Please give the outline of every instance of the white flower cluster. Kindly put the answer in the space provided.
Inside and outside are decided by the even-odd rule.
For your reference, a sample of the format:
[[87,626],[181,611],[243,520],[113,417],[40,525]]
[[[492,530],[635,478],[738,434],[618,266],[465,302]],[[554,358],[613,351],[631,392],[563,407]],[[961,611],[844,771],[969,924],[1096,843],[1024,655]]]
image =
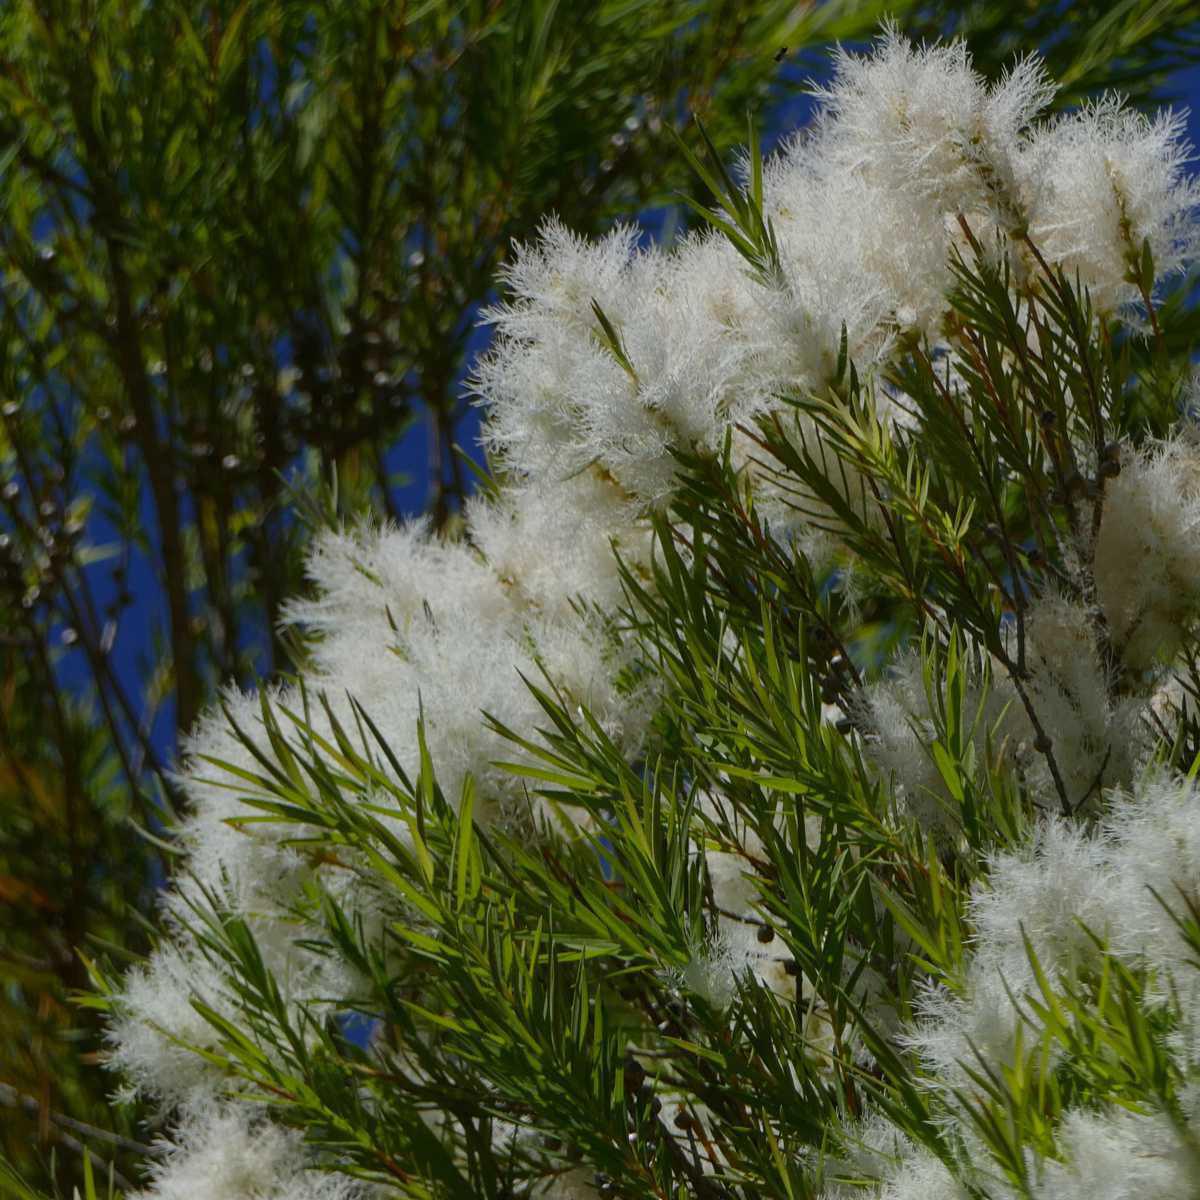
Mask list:
[[[291,605],[288,620],[318,633],[306,698],[295,685],[275,690],[270,697],[276,713],[303,713],[312,730],[332,744],[333,728],[319,695],[345,731],[358,728],[351,698],[366,712],[410,780],[421,769],[415,729],[422,715],[441,786],[455,800],[468,773],[480,783],[476,820],[505,819],[519,795],[516,782],[492,763],[513,755],[508,743],[484,724],[484,712],[519,732],[536,728],[541,710],[520,676],[536,681],[543,670],[561,691],[591,712],[617,742],[634,751],[646,720],[647,697],[617,686],[627,656],[595,606],[613,606],[619,586],[610,544],[615,540],[635,562],[648,551],[648,533],[622,524],[621,504],[594,478],[563,485],[525,485],[500,501],[469,506],[470,543],[438,540],[417,524],[402,529],[370,528],[318,537],[308,563],[318,596]],[[178,836],[188,854],[187,869],[164,900],[164,921],[172,934],[126,982],[113,1035],[113,1062],[137,1088],[177,1105],[206,1099],[217,1078],[202,1060],[176,1042],[209,1049],[218,1035],[191,1005],[193,996],[231,1018],[237,1010],[219,964],[202,953],[185,928],[213,896],[230,916],[246,920],[289,1001],[348,995],[351,984],[328,959],[296,944],[306,933],[291,909],[313,873],[351,910],[370,916],[371,896],[354,871],[316,866],[289,842],[298,832],[291,824],[239,824],[251,814],[242,797],[264,792],[210,762],[216,760],[250,776],[264,772],[257,755],[272,756],[257,696],[234,694],[191,738],[192,769],[181,778],[191,805]]]
[[[1037,794],[1054,795],[1056,770],[1072,812],[1096,805],[1104,787],[1128,783],[1149,744],[1147,716],[1156,698],[1148,688],[1115,696],[1100,648],[1102,612],[1051,593],[1032,602],[1024,615],[1025,671],[1024,688],[1017,688],[1011,668],[977,654],[990,668],[970,667],[963,711],[980,771],[1010,771]],[[959,805],[937,764],[933,748],[942,733],[935,717],[945,699],[927,686],[918,652],[902,653],[885,678],[864,688],[858,708],[868,756],[894,785],[901,809],[931,831],[952,832],[958,828]],[[1016,631],[1006,630],[1010,663],[1017,659]],[[1154,586],[1150,574],[1131,587]],[[1200,600],[1199,576],[1188,588]]]
[[[864,688],[855,707],[857,722],[866,735],[866,751],[879,772],[892,783],[896,798],[904,813],[931,831],[953,831],[959,807],[937,764],[933,749],[941,734],[936,717],[940,697],[931,693],[919,652],[910,649],[895,658],[885,678]],[[977,762],[982,768],[1007,766],[1021,751],[1020,737],[1028,729],[1002,671],[985,671],[982,657],[966,661],[965,717]]]
[[[1171,439],[1136,450],[1118,447],[1113,462],[1119,473],[1107,480],[1097,533],[1079,556],[1089,567],[1092,602],[1084,605],[1051,592],[1029,600],[1023,616],[1026,662],[1024,695],[1015,686],[1011,671],[996,661],[970,669],[965,704],[977,762],[1015,773],[1038,792],[1050,792],[1053,782],[1039,739],[1046,738],[1073,810],[1099,799],[1103,787],[1128,784],[1150,744],[1151,721],[1172,685],[1169,667],[1200,613],[1200,438],[1188,424]],[[940,733],[935,716],[942,698],[929,692],[918,653],[899,655],[886,677],[863,690],[858,713],[870,758],[894,785],[903,809],[930,830],[954,829],[955,804],[931,750]],[[1014,621],[1004,630],[1008,660],[1015,662],[1019,653]],[[988,659],[980,650],[967,664]]]
[[[1003,232],[1018,269],[1025,260],[1020,237],[1030,234],[1050,261],[1077,272],[1103,310],[1115,311],[1140,299],[1129,268],[1148,238],[1160,271],[1174,269],[1193,248],[1194,185],[1183,176],[1177,121],[1149,122],[1110,105],[1038,124],[1053,90],[1038,65],[1026,61],[993,88],[977,77],[962,46],[915,49],[890,32],[868,56],[839,54],[820,120],[767,165],[764,208],[778,236],[778,271],[756,275],[719,235],[692,235],[672,251],[642,249],[631,227],[587,243],[550,220],[535,245],[520,247],[504,278],[511,299],[487,314],[498,332],[471,385],[487,409],[486,440],[505,485],[500,498],[469,504],[462,541],[441,541],[422,526],[364,528],[318,537],[309,560],[316,597],[292,604],[289,620],[318,636],[306,682],[307,720],[327,739],[333,727],[315,699],[321,693],[344,728],[357,728],[350,697],[367,712],[406,772],[416,775],[418,715],[443,789],[453,799],[468,774],[480,783],[480,820],[506,819],[520,809],[521,793],[494,762],[514,752],[482,722],[483,712],[528,736],[540,714],[522,679],[545,673],[632,754],[644,735],[654,694],[627,686],[629,658],[608,619],[621,594],[612,546],[637,570],[649,560],[648,512],[669,502],[675,486],[676,450],[715,453],[732,433],[743,462],[749,451],[737,428],[834,375],[841,338],[863,374],[885,361],[905,334],[940,339],[952,253],[964,237],[961,220],[984,240]],[[346,994],[349,982],[298,943],[315,932],[295,915],[294,901],[315,875],[350,908],[369,913],[371,899],[352,872],[311,859],[287,841],[294,828],[239,823],[262,766],[223,712],[211,714],[194,735],[182,782],[191,806],[179,836],[188,865],[165,904],[168,939],[126,982],[112,1034],[115,1061],[136,1089],[182,1112],[181,1135],[145,1198],[348,1195],[323,1176],[302,1177],[300,1144],[222,1099],[218,1076],[187,1048],[211,1046],[213,1036],[190,1002],[194,996],[236,1021],[238,1001],[222,971],[186,930],[192,907],[212,897],[251,927],[286,999],[297,1004]],[[1079,758],[1090,762],[1118,713],[1086,709],[1096,667],[1057,661],[1048,642],[1038,705],[1079,710]],[[1122,637],[1174,616],[1171,575],[1109,597]],[[1130,506],[1149,505],[1177,460],[1161,456],[1129,463],[1122,481]],[[734,962],[781,986],[773,957],[738,944],[731,924],[722,927],[723,990]],[[739,916],[753,904],[737,858],[713,854],[711,878]],[[273,757],[256,697],[229,695],[228,713],[262,756]],[[1112,524],[1100,530],[1101,554],[1125,555],[1132,533]],[[301,712],[306,695],[290,684],[270,694],[276,713]],[[1192,523],[1167,515],[1158,524],[1162,537],[1188,540]],[[305,737],[280,716],[284,734],[301,747]]]
[[281,1128],[247,1109],[214,1108],[203,1112],[182,1128],[177,1140],[164,1146],[165,1156],[153,1171],[151,1189],[131,1195],[130,1200],[364,1200],[383,1193],[378,1189],[364,1187],[336,1174],[320,1174],[306,1170],[301,1134]]
[[1107,485],[1103,517],[1093,554],[1097,600],[1108,621],[1110,635],[1122,662],[1133,671],[1144,671],[1156,661],[1173,657],[1200,604],[1200,449],[1194,428],[1189,427],[1181,436],[1138,453],[1126,454],[1119,476]]
[[[1026,937],[1050,988],[1083,987],[1098,976],[1106,954],[1152,974],[1151,1005],[1178,1004],[1182,1013],[1165,1047],[1181,1077],[1190,1081],[1182,1096],[1182,1113],[1155,1108],[1148,1096],[1140,1109],[1119,1105],[1066,1111],[1058,1131],[1056,1156],[1029,1162],[1034,1200],[1118,1200],[1141,1195],[1169,1198],[1192,1196],[1200,1171],[1200,978],[1191,949],[1165,905],[1182,914],[1181,897],[1200,897],[1200,792],[1191,782],[1149,776],[1134,793],[1116,792],[1102,822],[1094,830],[1052,819],[1042,826],[1030,846],[995,857],[987,885],[973,894],[971,915],[977,935],[957,990],[933,989],[923,999],[924,1018],[907,1036],[931,1074],[925,1084],[944,1101],[945,1125],[966,1149],[960,1169],[953,1172],[923,1148],[913,1146],[879,1117],[860,1132],[864,1150],[842,1166],[847,1176],[882,1176],[878,1194],[892,1200],[927,1200],[928,1196],[967,1197],[969,1181],[991,1200],[1014,1200],[1020,1193],[986,1170],[987,1154],[965,1109],[982,1074],[999,1079],[1020,1053],[1029,1054],[1044,1033],[1040,1014],[1027,1000],[1043,995],[1025,944]],[[832,1195],[862,1195],[855,1186]]]

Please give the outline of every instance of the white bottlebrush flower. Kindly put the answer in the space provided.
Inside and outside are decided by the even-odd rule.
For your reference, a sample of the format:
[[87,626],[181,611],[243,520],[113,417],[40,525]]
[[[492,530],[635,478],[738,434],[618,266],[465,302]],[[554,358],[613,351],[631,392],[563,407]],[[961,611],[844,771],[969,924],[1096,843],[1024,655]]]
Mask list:
[[901,1037],[901,1042],[916,1052],[930,1075],[930,1086],[936,1089],[964,1088],[970,1083],[969,1072],[979,1070],[982,1062],[995,1067],[1009,1067],[1014,1061],[1014,1047],[1020,1016],[1014,1005],[1012,991],[998,970],[984,964],[978,969],[968,968],[962,997],[941,988],[931,988],[921,996],[918,1004],[919,1018]]
[[1159,970],[1170,971],[1180,986],[1188,986],[1193,969],[1185,965],[1193,956],[1171,915],[1186,916],[1184,897],[1200,897],[1200,797],[1194,785],[1164,774],[1148,776],[1129,792],[1116,795],[1105,818],[1110,864],[1106,873],[1113,906],[1120,915],[1112,930],[1113,949],[1133,960],[1144,959]]
[[972,1194],[940,1160],[924,1149],[915,1149],[910,1155],[902,1159],[898,1169],[886,1178],[879,1193],[880,1200],[970,1200]]
[[[663,300],[664,256],[656,250],[638,251],[636,230],[623,226],[599,242],[589,243],[549,220],[536,243],[520,247],[504,275],[511,299],[484,314],[498,332],[493,349],[476,364],[472,388],[490,406],[485,441],[505,466],[547,480],[567,480],[596,462],[604,466],[631,497],[647,503],[670,491],[673,466],[667,447],[685,438],[659,397],[644,394],[638,370],[648,370],[647,355],[662,349],[657,330],[674,312]],[[598,306],[620,340],[620,349],[611,345],[593,306]]]
[[[865,1180],[880,1179],[899,1164],[913,1149],[911,1141],[881,1112],[869,1111],[864,1117],[840,1130],[843,1143],[838,1153],[827,1157],[823,1164],[826,1186],[822,1200],[846,1200],[863,1194],[861,1182]],[[844,1186],[842,1180],[852,1181]]]
[[[198,947],[186,929],[173,923],[171,938],[162,940],[145,963],[134,968],[125,976],[108,1033],[109,1065],[124,1076],[129,1091],[154,1100],[169,1108],[193,1108],[220,1090],[220,1072],[197,1053],[218,1051],[222,1036],[196,1007],[197,1002],[240,1028],[247,1028],[237,989],[224,964]],[[297,943],[305,936],[320,932],[294,920],[256,916],[244,918],[263,962],[276,981],[281,999],[297,1013],[302,1006],[318,1014],[324,1001],[350,992],[350,973],[339,959],[314,952]]]
[[[521,676],[539,682],[542,670],[578,704],[587,706],[620,742],[637,743],[645,715],[641,706],[619,691],[614,681],[625,660],[601,621],[582,618],[570,604],[569,590],[580,584],[582,599],[612,600],[616,584],[597,574],[609,527],[601,514],[591,525],[578,524],[577,565],[558,576],[551,571],[515,579],[501,573],[468,544],[437,541],[417,529],[366,528],[353,535],[323,535],[314,558],[320,593],[315,600],[292,605],[288,618],[323,635],[315,648],[309,687],[326,692],[348,726],[354,727],[345,696],[351,695],[373,719],[411,777],[417,772],[415,730],[419,714],[424,716],[430,753],[444,791],[455,799],[468,773],[481,783],[481,800],[491,805],[522,793],[518,783],[492,764],[512,755],[508,742],[484,724],[484,712],[512,729],[527,730],[537,726],[540,709]],[[485,539],[503,572],[519,564],[504,513],[482,520]],[[555,537],[562,546],[570,531],[545,510],[533,512],[525,529],[518,521],[516,535]],[[638,533],[627,534],[635,553],[641,551]]]
[[1102,938],[1111,934],[1119,914],[1115,913],[1111,873],[1103,845],[1064,823],[1050,822],[1039,830],[1033,842],[1013,853],[995,857],[986,886],[975,889],[969,910],[977,931],[959,994],[940,988],[928,991],[920,1004],[923,1017],[902,1039],[920,1055],[938,1088],[969,1087],[968,1071],[1012,1065],[1018,1028],[1029,1021],[1024,998],[1039,992],[1025,943],[1026,935],[1047,977],[1054,982],[1070,976],[1100,953],[1084,927]]
[[[716,450],[730,424],[750,418],[763,400],[758,374],[747,365],[757,346],[749,335],[763,314],[762,295],[745,277],[739,257],[726,240],[709,235],[686,239],[675,254],[638,250],[628,231],[620,231],[589,247],[549,221],[536,245],[520,248],[508,278],[512,299],[486,313],[498,332],[494,348],[476,364],[472,387],[489,408],[485,440],[503,465],[543,482],[570,480],[597,466],[635,507],[653,506],[672,493],[677,468],[669,448]],[[606,330],[593,301],[611,328]]]
[[1099,1112],[1074,1110],[1064,1116],[1058,1138],[1058,1148],[1064,1162],[1049,1161],[1041,1164],[1041,1177],[1031,1194],[1037,1200],[1193,1200],[1200,1171],[1200,1153],[1197,1149],[1197,1129],[1192,1129],[1186,1137],[1165,1114],[1132,1112],[1116,1107]]
[[786,969],[790,956],[779,938],[765,943],[760,938],[761,925],[720,915],[713,933],[695,952],[680,974],[682,985],[715,1007],[723,1008],[733,1003],[740,985],[753,982],[768,988],[784,1001],[794,1001],[796,994],[796,979]]
[[1120,460],[1120,474],[1106,484],[1102,519],[1094,550],[1094,569],[1097,599],[1107,619],[1112,643],[1126,665],[1135,671],[1146,669],[1158,658],[1169,658],[1176,651],[1200,605],[1200,446],[1191,436],[1181,436],[1140,451],[1127,450]]
[[[1051,987],[1082,986],[1097,973],[1101,955],[1108,952],[1135,968],[1150,968],[1151,1004],[1172,1000],[1182,1007],[1182,1024],[1167,1037],[1167,1050],[1186,1073],[1200,1068],[1198,1025],[1200,993],[1194,981],[1193,953],[1159,899],[1184,912],[1180,895],[1200,894],[1200,803],[1193,783],[1161,775],[1150,775],[1131,794],[1116,793],[1101,823],[1076,827],[1055,819],[1038,828],[1031,843],[992,860],[986,885],[975,889],[969,912],[976,932],[958,992],[941,989],[928,992],[920,1005],[924,1015],[901,1039],[917,1052],[929,1073],[923,1086],[946,1095],[954,1088],[973,1090],[964,1067],[996,1075],[1013,1063],[1020,1026],[1026,1051],[1038,1039],[1037,1017],[1025,998],[1040,995],[1025,945],[1027,938]],[[1195,1180],[1195,1137],[1182,1138],[1167,1119],[1118,1111],[1114,1113],[1072,1113],[1063,1122],[1056,1159],[1042,1164],[1038,1197],[1176,1195],[1182,1180]],[[1095,1160],[1101,1144],[1113,1147],[1113,1157]]]
[[689,961],[680,972],[680,981],[687,990],[717,1008],[727,1007],[736,996],[739,978],[744,975],[747,966],[742,947],[732,948],[721,929],[695,948]]
[[219,1011],[231,1007],[227,981],[218,967],[196,951],[165,940],[153,953],[147,963],[133,968],[124,978],[119,1003],[107,1032],[110,1067],[122,1074],[125,1094],[151,1096],[170,1105],[194,1103],[213,1094],[219,1087],[220,1075],[190,1047],[210,1051],[219,1044],[215,1029],[192,1005],[195,997]]
[[1132,962],[1145,961],[1157,969],[1176,970],[1186,952],[1175,926],[1148,889],[1200,888],[1200,819],[1193,789],[1176,781],[1146,782],[1134,796],[1118,796],[1100,832],[1053,818],[1036,827],[1028,843],[992,859],[985,884],[974,889],[969,914],[976,933],[959,995],[940,989],[927,993],[922,1006],[925,1017],[906,1036],[941,1085],[964,1081],[961,1065],[974,1066],[979,1058],[992,1065],[1011,1063],[1017,1026],[1030,1020],[1017,1012],[1023,996],[1037,994],[1037,983],[1026,947],[1027,938],[1046,977],[1055,985],[1075,978],[1083,967],[1094,966],[1100,954],[1096,937]]
[[975,930],[974,970],[996,970],[1017,993],[1034,986],[1035,980],[1022,938],[1028,938],[1042,969],[1052,978],[1073,974],[1081,966],[1094,962],[1098,952],[1093,936],[1107,939],[1122,920],[1121,902],[1116,899],[1107,845],[1075,825],[1053,818],[1037,827],[1029,841],[1014,851],[994,857],[987,873],[987,885],[973,892],[969,915]]
[[[866,1194],[879,1200],[966,1200],[972,1194],[943,1162],[923,1147],[916,1145],[884,1116],[873,1113],[849,1128],[846,1145],[838,1156],[825,1163],[826,1188],[821,1200],[858,1200]],[[869,1192],[864,1191],[863,1181],[879,1180],[877,1187]],[[1009,1200],[1007,1193],[992,1193],[989,1200]]]
[[[929,831],[949,832],[959,827],[961,818],[951,792],[937,765],[931,746],[938,739],[938,723],[935,719],[936,697],[929,694],[920,653],[910,649],[897,656],[884,678],[863,688],[856,711],[867,736],[864,745],[867,756],[894,785],[901,810]],[[1029,740],[1029,722],[1002,667],[997,667],[987,675],[968,658],[963,665],[968,674],[963,717],[970,727],[975,756],[980,768],[1010,769],[1020,760]]]
[[1077,273],[1099,309],[1111,312],[1140,298],[1133,270],[1140,263],[1143,243],[1149,241],[1159,279],[1194,259],[1197,248],[1196,218],[1200,186],[1185,170],[1192,151],[1184,139],[1184,114],[1168,112],[1152,119],[1123,106],[1117,98],[1109,97],[1038,129],[1028,147],[1022,169],[1024,191],[1029,197],[1029,235],[1040,250],[1072,279]]
[[579,620],[576,609],[580,603],[616,613],[624,599],[613,550],[637,573],[644,573],[651,554],[651,532],[647,523],[637,520],[618,490],[594,472],[587,471],[566,482],[523,482],[510,487],[495,501],[469,501],[467,509],[469,535],[503,585],[517,590],[539,613],[573,626]]
[[[205,715],[183,744],[188,766],[178,779],[189,803],[176,831],[177,841],[188,857],[188,869],[175,880],[174,890],[179,899],[198,898],[204,890],[218,895],[229,911],[237,915],[280,910],[291,900],[310,873],[303,857],[285,841],[298,832],[294,826],[261,824],[250,833],[238,821],[252,815],[244,797],[262,790],[210,763],[210,758],[226,763],[241,771],[262,775],[262,766],[236,733],[234,726],[251,735],[254,741],[264,743],[260,696],[230,689],[222,698],[222,707]],[[278,688],[263,689],[272,705],[300,709],[299,698],[292,689]]]
[[[1040,966],[1052,983],[1074,977],[1075,972],[1096,959],[1099,951],[1086,930],[1101,938],[1113,935],[1121,920],[1107,848],[1090,834],[1053,820],[1039,829],[1032,843],[992,860],[987,884],[973,892],[970,913],[977,930],[958,993],[939,988],[927,990],[919,1007],[923,1016],[901,1039],[919,1054],[930,1073],[930,1086],[938,1088],[969,1087],[967,1070],[1008,1067],[1014,1060],[1018,1028],[1031,1020],[1024,998],[1038,995],[1038,983],[1024,943],[1027,936]],[[1037,1035],[1026,1030],[1026,1040]]]
[[647,385],[664,393],[677,422],[694,445],[717,451],[728,427],[751,422],[756,414],[774,403],[772,388],[779,382],[773,367],[774,346],[764,343],[762,323],[772,316],[772,293],[753,279],[743,259],[723,235],[707,232],[687,236],[665,260],[666,272],[664,295],[670,305],[660,332],[664,340],[659,369],[647,378]]
[[993,213],[1002,227],[1011,227],[1019,217],[1013,167],[1029,126],[1046,108],[1056,90],[1035,58],[1023,60],[992,88],[973,68],[964,42],[916,48],[894,30],[888,30],[868,56],[838,51],[833,81],[817,92],[826,105],[817,133],[817,148],[836,168],[860,171],[878,185],[912,194],[939,212],[970,215],[977,211]]
[[[1054,594],[1046,594],[1032,605],[1025,616],[1025,636],[1029,679],[1025,686],[1050,752],[1033,765],[1033,779],[1040,778],[1047,793],[1056,785],[1051,782],[1050,755],[1066,793],[1066,805],[1074,812],[1097,801],[1103,788],[1128,782],[1142,753],[1144,700],[1140,698],[1110,696],[1110,676],[1099,651],[1096,611]],[[1009,654],[1017,652],[1015,632],[1009,631]]]
[[315,1170],[300,1133],[279,1128],[246,1106],[227,1106],[200,1113],[167,1144],[163,1160],[152,1169],[150,1187],[133,1195],[130,1200],[363,1200],[380,1194],[378,1189],[365,1187],[341,1175]]
[[772,206],[786,215],[775,220],[783,273],[757,326],[760,352],[751,365],[764,376],[760,388],[793,393],[826,385],[834,376],[844,329],[848,355],[865,374],[889,358],[900,330],[934,333],[945,308],[945,294],[950,282],[944,214],[927,204],[870,184],[857,173],[814,174],[814,164],[798,150],[793,163],[786,152],[770,175]]
[[[749,970],[749,978],[773,992],[775,996],[786,1003],[794,1003],[798,994],[795,962],[782,939],[777,936],[765,942],[764,926],[722,918],[723,934],[730,957],[740,975]],[[806,993],[811,997],[811,986]]]

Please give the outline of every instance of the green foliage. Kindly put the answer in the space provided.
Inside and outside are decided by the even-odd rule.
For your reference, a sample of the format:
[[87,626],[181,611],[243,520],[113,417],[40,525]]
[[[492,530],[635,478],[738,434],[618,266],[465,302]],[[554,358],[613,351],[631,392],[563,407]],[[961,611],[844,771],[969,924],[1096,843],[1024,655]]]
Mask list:
[[[133,1112],[110,1110],[105,1099],[110,1085],[96,1068],[97,1025],[76,1011],[71,993],[88,985],[81,949],[105,945],[118,956],[145,948],[146,936],[136,913],[150,911],[153,894],[152,859],[133,831],[133,822],[147,820],[148,812],[135,810],[106,734],[87,705],[64,690],[43,688],[52,665],[32,656],[42,647],[28,610],[0,604],[11,636],[0,649],[0,897],[2,926],[0,1013],[0,1146],[20,1164],[34,1160],[20,1150],[39,1144],[53,1149],[62,1175],[78,1180],[83,1149],[128,1163],[147,1152]],[[9,1185],[0,1176],[0,1194]]]

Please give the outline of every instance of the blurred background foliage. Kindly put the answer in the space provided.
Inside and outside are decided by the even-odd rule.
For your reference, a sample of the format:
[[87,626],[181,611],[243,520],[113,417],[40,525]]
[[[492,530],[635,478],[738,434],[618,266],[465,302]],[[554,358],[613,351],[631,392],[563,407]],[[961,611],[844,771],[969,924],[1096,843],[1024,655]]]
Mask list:
[[282,600],[301,588],[305,526],[295,500],[337,475],[339,506],[452,524],[472,476],[455,444],[471,450],[475,424],[460,391],[465,362],[485,343],[473,324],[509,245],[551,210],[584,233],[640,211],[662,230],[679,225],[674,190],[691,184],[669,136],[697,113],[724,150],[744,136],[747,110],[771,135],[804,114],[803,80],[823,70],[822,47],[867,39],[887,12],[913,37],[965,35],[982,70],[995,76],[1016,54],[1041,49],[1072,103],[1114,84],[1149,105],[1200,55],[1195,0],[904,2],[731,0],[7,0],[0,12],[0,1150],[40,1190],[70,1197],[91,1153],[121,1182],[135,1179],[151,1130],[132,1107],[110,1107],[98,1031],[70,997],[87,982],[84,954],[137,955],[170,851],[152,835],[170,821],[172,761],[180,739],[218,688],[289,669],[288,646],[276,631]]

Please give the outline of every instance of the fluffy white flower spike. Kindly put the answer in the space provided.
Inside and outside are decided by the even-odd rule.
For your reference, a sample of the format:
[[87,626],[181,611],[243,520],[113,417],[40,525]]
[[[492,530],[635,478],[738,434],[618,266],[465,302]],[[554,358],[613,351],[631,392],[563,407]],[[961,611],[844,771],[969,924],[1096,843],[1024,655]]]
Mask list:
[[1193,1121],[1186,1133],[1163,1114],[1146,1115],[1117,1109],[1100,1112],[1076,1110],[1069,1113],[1061,1124],[1060,1143],[1066,1161],[1046,1163],[1041,1181],[1033,1192],[1035,1200],[1136,1200],[1141,1197],[1152,1197],[1156,1200],[1188,1200],[1195,1195],[1196,1181],[1200,1176],[1200,1155],[1197,1151],[1197,1136],[1200,1132]]
[[1030,127],[1052,101],[1055,88],[1037,59],[1024,59],[992,88],[974,70],[963,42],[918,48],[890,29],[866,57],[838,51],[834,81],[818,92],[827,105],[819,129],[817,147],[834,169],[860,171],[880,187],[897,188],[940,213],[990,213],[1000,228],[1013,229],[1019,217],[1015,167]]
[[151,1187],[134,1195],[130,1200],[363,1200],[381,1193],[377,1189],[363,1187],[342,1176],[312,1170],[300,1133],[283,1130],[242,1107],[228,1107],[203,1112],[168,1146],[165,1158],[153,1171]]
[[1103,515],[1094,553],[1097,599],[1105,615],[1112,638],[1123,662],[1136,672],[1150,667],[1156,659],[1172,657],[1196,616],[1200,600],[1200,446],[1191,434],[1137,452],[1125,451],[1120,464],[1120,474],[1107,484]]
[[1109,312],[1142,299],[1136,282],[1144,242],[1149,242],[1159,278],[1193,260],[1197,250],[1196,212],[1200,201],[1200,185],[1185,169],[1191,158],[1191,146],[1184,140],[1185,114],[1168,112],[1152,119],[1124,107],[1111,97],[1039,129],[1025,154],[1022,171],[1024,193],[1029,196],[1029,234],[1045,255],[1074,279],[1077,272],[1098,308]]

